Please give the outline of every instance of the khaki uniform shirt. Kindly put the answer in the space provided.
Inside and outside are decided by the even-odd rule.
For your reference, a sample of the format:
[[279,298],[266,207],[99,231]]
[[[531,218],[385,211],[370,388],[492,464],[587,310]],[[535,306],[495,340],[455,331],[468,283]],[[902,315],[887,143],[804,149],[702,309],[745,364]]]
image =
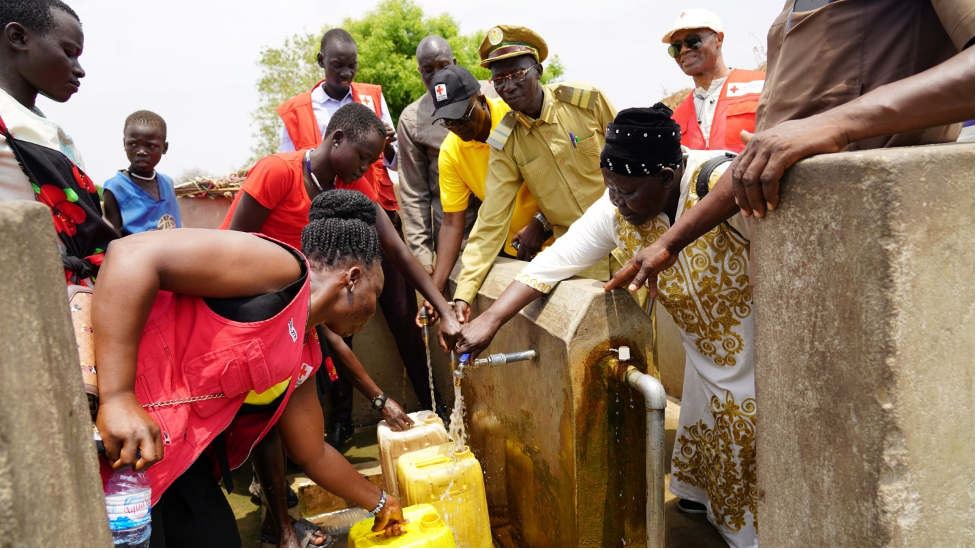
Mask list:
[[[454,298],[471,303],[503,245],[519,188],[525,181],[540,210],[552,225],[557,240],[603,193],[605,188],[599,164],[599,156],[604,144],[604,134],[609,123],[613,121],[617,112],[600,90],[584,83],[558,83],[544,85],[543,105],[539,119],[532,119],[520,113],[510,111],[489,137],[488,142],[491,148],[484,201],[462,257],[463,265]],[[608,259],[604,259],[579,275],[606,281],[610,276]],[[571,132],[576,141],[571,143]]]
[[[792,13],[795,0],[788,0],[783,11],[774,22],[768,34],[768,61],[765,84],[757,110],[756,130],[760,131],[785,121],[805,118],[832,109],[883,85],[903,79],[931,68],[955,55],[974,37],[974,0],[837,0],[815,10]],[[958,124],[909,133],[871,138],[849,145],[850,150],[947,142],[955,140],[960,128]]]

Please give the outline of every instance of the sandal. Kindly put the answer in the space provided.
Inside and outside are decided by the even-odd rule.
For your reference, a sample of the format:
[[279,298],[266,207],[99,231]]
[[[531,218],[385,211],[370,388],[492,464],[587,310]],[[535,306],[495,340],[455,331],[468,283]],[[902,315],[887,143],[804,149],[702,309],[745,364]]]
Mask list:
[[[293,521],[293,528],[299,540],[300,548],[326,548],[331,547],[334,537],[325,533],[315,524],[303,518],[298,520]],[[259,538],[260,542],[277,546],[279,543],[278,537],[264,533],[259,533]],[[317,533],[321,533],[324,538],[322,544],[318,545],[311,544],[311,540]]]

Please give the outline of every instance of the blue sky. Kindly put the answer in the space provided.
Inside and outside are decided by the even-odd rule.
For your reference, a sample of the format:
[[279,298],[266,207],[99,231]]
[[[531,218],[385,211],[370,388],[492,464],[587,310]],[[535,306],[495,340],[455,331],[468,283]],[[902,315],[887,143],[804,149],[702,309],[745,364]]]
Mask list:
[[[121,145],[123,120],[138,108],[156,111],[167,120],[170,146],[158,169],[175,177],[192,168],[219,175],[241,166],[250,156],[252,140],[251,114],[259,102],[255,84],[260,75],[256,62],[261,48],[281,45],[286,37],[298,32],[318,31],[324,24],[339,24],[344,17],[360,17],[376,5],[375,1],[342,3],[305,0],[252,1],[200,0],[143,1],[139,0],[66,0],[81,16],[86,42],[81,61],[87,73],[79,93],[64,105],[41,98],[37,105],[78,141],[89,173],[99,184],[127,164]],[[654,1],[498,0],[488,2],[417,0],[427,15],[450,13],[467,33],[504,23],[530,26],[548,42],[551,54],[558,54],[566,68],[565,80],[587,81],[602,89],[618,109],[654,103],[666,94],[691,85],[691,79],[680,71],[659,41],[683,8],[708,8],[721,16],[725,29],[724,57],[729,66],[753,69],[765,44],[767,28],[784,6],[783,0],[671,2]]]

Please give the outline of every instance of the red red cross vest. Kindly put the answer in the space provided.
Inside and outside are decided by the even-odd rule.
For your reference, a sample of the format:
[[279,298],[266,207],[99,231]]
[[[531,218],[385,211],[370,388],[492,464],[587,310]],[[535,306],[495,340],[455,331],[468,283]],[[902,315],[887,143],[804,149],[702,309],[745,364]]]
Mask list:
[[[219,434],[225,434],[228,463],[232,469],[244,462],[253,447],[278,420],[298,382],[312,375],[321,363],[321,351],[315,338],[305,338],[311,286],[307,274],[302,288],[291,302],[273,318],[257,322],[237,322],[220,317],[199,297],[160,291],[153,305],[140,341],[136,371],[135,394],[142,405],[224,393],[223,397],[167,406],[147,407],[146,411],[161,429],[165,457],[148,469],[154,505],[169,486],[193,464]],[[253,390],[259,393],[288,378],[292,380],[280,405],[273,414],[258,414],[235,417],[249,392]],[[111,471],[106,461],[101,459],[103,484]],[[308,269],[308,264],[304,256],[300,256]]]
[[[319,145],[322,139],[312,106],[311,96],[314,88],[288,100],[278,107],[277,110],[296,149],[313,148]],[[391,211],[399,209],[392,182],[380,156],[363,177],[377,193],[371,199],[378,202],[386,210]],[[353,100],[374,110],[378,118],[382,118],[382,88],[378,85],[352,82],[351,89]],[[324,81],[320,81],[315,87],[320,87]]]
[[718,99],[710,133],[708,148],[697,119],[693,94],[689,95],[675,110],[672,118],[680,125],[682,135],[681,144],[693,150],[726,150],[739,153],[746,147],[740,138],[740,131],[754,132],[757,103],[760,97],[765,76],[765,72],[733,69],[729,74]]

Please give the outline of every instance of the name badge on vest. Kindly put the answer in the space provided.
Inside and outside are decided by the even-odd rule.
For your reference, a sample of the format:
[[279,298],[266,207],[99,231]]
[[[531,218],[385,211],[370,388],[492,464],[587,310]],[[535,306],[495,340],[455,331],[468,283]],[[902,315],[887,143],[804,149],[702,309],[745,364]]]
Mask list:
[[360,103],[374,110],[375,111],[376,109],[374,105],[373,98],[371,95],[364,95],[360,94],[359,97],[359,103]]
[[758,94],[762,92],[764,80],[757,80],[743,83],[731,83],[727,90],[727,97],[737,97],[750,94]]
[[290,319],[288,323],[288,327],[289,333],[293,341],[293,343],[297,341],[298,334],[294,327],[293,323],[293,319]]

